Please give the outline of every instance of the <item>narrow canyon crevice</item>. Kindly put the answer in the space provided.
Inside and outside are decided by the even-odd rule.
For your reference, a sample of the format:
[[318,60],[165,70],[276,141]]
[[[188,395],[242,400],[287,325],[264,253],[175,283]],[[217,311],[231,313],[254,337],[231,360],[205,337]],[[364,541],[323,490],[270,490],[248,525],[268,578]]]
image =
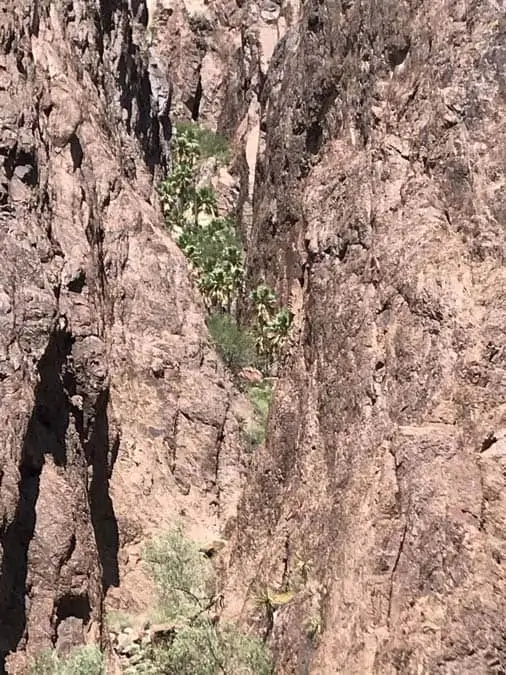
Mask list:
[[28,561],[28,550],[35,528],[35,505],[37,500],[39,487],[39,470],[22,466],[18,486],[18,503],[14,517],[2,533],[3,554],[0,581],[0,603],[2,619],[0,625],[1,631],[0,672],[5,673],[5,660],[8,654],[23,646],[23,637],[25,633],[26,621],[26,600]]
[[110,479],[119,450],[119,437],[110,440],[107,408],[109,401],[109,391],[105,390],[99,395],[95,407],[95,414],[90,437],[84,445],[85,454],[92,471],[92,475],[88,490],[90,514],[100,561],[102,574],[102,586],[105,593],[112,586],[118,587],[120,582],[118,558],[119,548],[119,534],[117,521],[109,490]]
[[[188,537],[201,541],[228,540],[219,560],[225,590],[220,615],[265,638],[278,674],[500,673],[506,671],[505,614],[506,327],[505,24],[501,3],[484,0],[398,0],[165,1],[8,0],[0,9],[0,402],[0,672],[27,673],[34,655],[55,647],[62,653],[89,642],[107,649],[106,612],[144,615],[155,605],[142,557],[147,540],[181,522]],[[171,139],[175,124],[184,120],[226,137],[227,162],[208,156],[202,170],[217,196],[220,213],[234,215],[245,246],[246,278],[238,314],[248,317],[249,291],[265,281],[294,317],[278,363],[266,437],[253,451],[244,434],[254,407],[216,352],[206,325],[206,308],[192,269],[164,223],[157,192],[160,179],[172,168]]]

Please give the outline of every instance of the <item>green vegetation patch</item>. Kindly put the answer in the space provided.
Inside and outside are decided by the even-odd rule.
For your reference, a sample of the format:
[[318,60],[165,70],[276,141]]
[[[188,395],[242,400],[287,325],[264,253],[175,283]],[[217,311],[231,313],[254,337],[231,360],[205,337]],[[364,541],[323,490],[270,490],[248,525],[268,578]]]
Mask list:
[[272,395],[272,384],[266,380],[261,383],[250,386],[248,393],[251,401],[260,419],[265,423],[267,422]]
[[[191,265],[210,316],[208,328],[227,366],[236,371],[248,365],[255,365],[265,373],[270,372],[288,335],[292,320],[292,313],[286,308],[280,307],[275,292],[263,282],[251,292],[249,298],[253,311],[249,326],[238,326],[236,318],[239,298],[244,298],[245,284],[243,246],[233,217],[219,215],[216,195],[212,187],[198,184],[199,163],[202,157],[225,151],[223,139],[193,123],[176,123],[176,133],[172,142],[173,170],[158,187],[166,225]],[[256,355],[251,353],[252,342]]]
[[158,614],[174,625],[172,636],[164,642],[146,647],[138,672],[166,673],[170,675],[216,675],[223,673],[238,675],[272,675],[272,666],[266,647],[258,638],[244,634],[231,624],[221,625],[215,616],[222,596],[217,589],[214,570],[210,561],[199,549],[196,544],[185,537],[181,529],[176,529],[153,541],[145,548],[144,557],[154,578],[159,598]]
[[48,650],[41,653],[36,659],[30,670],[31,675],[103,675],[105,671],[104,654],[94,645],[88,645],[75,649],[66,656],[59,656],[55,650]]
[[180,619],[192,619],[208,609],[214,602],[213,573],[210,561],[203,553],[199,552],[197,545],[185,537],[180,529],[176,529],[161,537],[154,540],[147,545],[144,552],[144,559],[148,564],[156,586],[158,595],[160,617],[164,620],[171,621],[176,621]]
[[134,620],[132,616],[126,613],[119,611],[115,610],[111,610],[107,612],[107,623],[110,628],[115,629],[120,631],[133,626]]
[[254,449],[264,443],[265,441],[270,405],[272,397],[272,386],[269,381],[265,380],[261,383],[252,385],[248,388],[248,396],[254,408],[254,417],[245,430],[246,435],[251,449]]
[[207,325],[213,341],[224,362],[233,372],[237,372],[242,369],[253,364],[256,358],[255,339],[253,335],[247,330],[240,327],[232,315],[221,312],[215,312],[208,317]]
[[197,273],[197,282],[210,311],[222,310],[231,313],[234,301],[242,288],[244,274],[242,245],[232,217],[219,217],[216,194],[211,186],[197,186],[197,164],[199,156],[199,143],[193,134],[182,131],[173,139],[173,170],[161,184],[159,189],[166,225],[173,234],[178,244]]
[[205,128],[194,122],[176,122],[174,126],[178,135],[185,135],[194,139],[198,149],[199,156],[204,159],[213,157],[222,163],[228,163],[230,158],[229,147],[229,143],[225,136],[222,135]]

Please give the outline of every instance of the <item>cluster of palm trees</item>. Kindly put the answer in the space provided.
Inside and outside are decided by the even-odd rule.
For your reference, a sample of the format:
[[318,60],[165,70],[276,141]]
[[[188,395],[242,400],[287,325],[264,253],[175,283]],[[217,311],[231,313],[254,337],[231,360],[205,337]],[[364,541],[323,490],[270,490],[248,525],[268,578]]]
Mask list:
[[216,195],[213,189],[207,186],[197,186],[197,164],[199,157],[199,145],[197,137],[188,126],[181,133],[177,133],[173,140],[173,169],[159,188],[166,224],[173,234],[176,240],[197,273],[197,282],[210,311],[218,309],[229,312],[242,284],[244,273],[242,248],[232,218],[219,216]]
[[[244,252],[232,216],[219,216],[216,193],[210,186],[198,186],[198,164],[200,156],[199,136],[192,128],[186,125],[174,136],[172,157],[173,161],[172,171],[160,185],[160,196],[166,224],[196,272],[198,286],[203,295],[209,312],[223,312],[230,315],[234,312],[237,299],[244,286]],[[265,284],[260,284],[249,296],[255,311],[255,324],[253,328],[258,354],[270,363],[285,339],[292,321],[292,313],[286,308],[278,309],[274,291]]]
[[277,309],[277,298],[274,290],[265,284],[260,284],[251,292],[250,296],[256,315],[255,331],[256,335],[256,347],[258,354],[266,359],[268,363],[271,363],[287,336],[292,322],[293,316],[290,310],[286,308]]

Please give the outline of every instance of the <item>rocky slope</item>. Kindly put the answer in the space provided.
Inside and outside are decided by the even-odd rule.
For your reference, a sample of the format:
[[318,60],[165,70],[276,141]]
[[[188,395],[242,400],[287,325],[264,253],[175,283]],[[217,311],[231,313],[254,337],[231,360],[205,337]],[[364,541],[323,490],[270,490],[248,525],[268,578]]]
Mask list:
[[[301,24],[279,44],[262,94],[262,125],[268,137],[257,170],[250,276],[264,275],[296,310],[296,326],[271,413],[268,443],[243,501],[229,568],[229,611],[264,627],[275,650],[279,673],[500,673],[506,668],[505,581],[506,354],[504,340],[506,324],[505,113],[505,16],[499,2],[311,0],[304,4]],[[266,587],[296,593],[290,601],[257,608]]]
[[[225,612],[264,632],[274,651],[278,673],[499,673],[506,669],[504,610],[506,399],[506,307],[504,11],[493,0],[351,0],[309,0],[305,3],[139,0],[108,2],[7,0],[0,8],[0,389],[4,441],[0,453],[0,672],[26,673],[28,659],[42,649],[96,640],[105,645],[104,607],[142,611],[150,600],[139,557],[143,540],[178,519],[196,537],[233,532],[227,560]],[[249,280],[268,279],[296,315],[272,409],[267,446],[257,454],[234,522],[248,463],[242,448],[241,423],[250,411],[210,346],[201,302],[189,281],[186,261],[162,227],[154,186],[169,164],[170,117],[198,119],[234,138],[233,174],[222,171],[215,181],[228,207],[235,202],[248,242]]]
[[0,345],[0,387],[3,442],[0,457],[0,671],[26,672],[27,657],[53,645],[61,649],[90,640],[107,643],[103,621],[104,595],[110,607],[144,608],[150,597],[139,564],[139,548],[147,536],[179,518],[193,534],[211,537],[234,512],[245,467],[240,424],[249,411],[209,344],[202,305],[189,280],[187,262],[163,229],[154,186],[169,160],[171,84],[163,53],[148,49],[145,27],[150,17],[144,2],[28,2],[9,0],[0,7]]

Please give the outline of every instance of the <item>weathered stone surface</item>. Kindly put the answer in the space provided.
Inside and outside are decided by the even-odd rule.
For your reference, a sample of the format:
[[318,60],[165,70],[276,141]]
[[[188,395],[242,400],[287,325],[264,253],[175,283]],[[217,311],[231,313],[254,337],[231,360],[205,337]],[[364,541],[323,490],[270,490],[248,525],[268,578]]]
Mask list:
[[[266,451],[256,459],[256,479],[249,482],[238,522],[229,570],[229,612],[261,621],[277,654],[278,673],[499,673],[506,668],[505,613],[504,461],[501,446],[506,410],[506,303],[506,224],[504,216],[505,115],[503,70],[504,14],[496,2],[305,2],[300,29],[288,34],[273,61],[262,97],[262,127],[266,129],[266,145],[257,170],[250,275],[254,279],[264,274],[296,312],[293,341],[276,391]],[[297,598],[275,612],[270,626],[254,603],[255,589],[263,586],[298,588]],[[306,622],[316,611],[323,629],[316,640],[310,638]],[[321,602],[300,611],[308,585]],[[302,559],[309,572],[306,584],[297,575]]]
[[[107,642],[102,623],[104,605],[136,611],[151,602],[140,555],[145,538],[179,519],[202,542],[229,535],[226,612],[254,623],[269,637],[280,673],[499,673],[506,669],[504,612],[506,375],[506,288],[504,64],[505,23],[500,2],[331,0],[298,2],[83,2],[8,0],[0,9],[0,388],[3,442],[0,452],[0,669],[25,674],[30,656],[51,645],[65,652],[80,641]],[[251,282],[263,275],[296,314],[293,335],[275,394],[267,445],[258,452],[235,527],[236,506],[246,466],[240,431],[249,406],[233,387],[209,343],[200,302],[190,282],[186,262],[162,227],[153,182],[167,165],[171,107],[174,115],[198,120],[233,137],[233,167],[213,177],[226,210],[235,200],[249,241],[248,260]]]
[[[140,541],[179,518],[195,533],[218,537],[220,520],[233,515],[245,466],[235,409],[244,405],[210,346],[200,301],[189,280],[186,261],[162,227],[153,180],[166,162],[169,82],[162,55],[149,54],[142,35],[147,18],[144,3],[38,2],[9,1],[0,8],[0,388],[3,445],[0,451],[0,669],[26,673],[25,649],[29,656],[54,645],[63,650],[80,641],[108,642],[101,628],[105,592],[111,605],[143,606],[149,598],[139,558]],[[124,581],[121,599],[117,588]]]

